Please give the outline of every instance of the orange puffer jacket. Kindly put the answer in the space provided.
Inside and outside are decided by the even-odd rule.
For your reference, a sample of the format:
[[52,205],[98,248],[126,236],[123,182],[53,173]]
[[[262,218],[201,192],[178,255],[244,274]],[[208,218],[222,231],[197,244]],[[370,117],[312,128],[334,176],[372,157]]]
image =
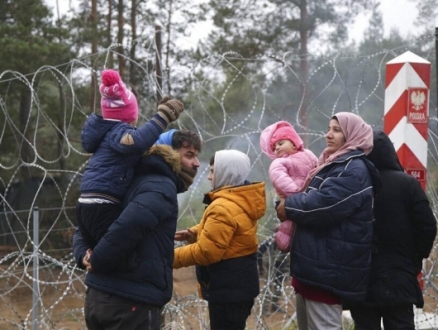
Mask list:
[[266,212],[265,182],[259,182],[246,185],[238,186],[226,186],[206,194],[206,199],[211,200],[204,213],[201,222],[197,225],[191,228],[197,233],[197,240],[195,243],[176,249],[173,267],[178,268],[194,265],[207,265],[218,262],[224,259],[234,258],[251,254],[257,252],[258,245],[257,232],[257,222]]
[[204,201],[208,204],[201,221],[198,225],[192,228],[197,234],[197,239],[195,243],[175,249],[174,268],[186,267],[192,265],[196,265],[196,271],[200,296],[209,302],[228,303],[247,301],[255,298],[259,293],[259,282],[257,264],[257,251],[258,247],[257,230],[257,222],[266,212],[265,184],[261,182],[236,186],[227,186],[206,194]]

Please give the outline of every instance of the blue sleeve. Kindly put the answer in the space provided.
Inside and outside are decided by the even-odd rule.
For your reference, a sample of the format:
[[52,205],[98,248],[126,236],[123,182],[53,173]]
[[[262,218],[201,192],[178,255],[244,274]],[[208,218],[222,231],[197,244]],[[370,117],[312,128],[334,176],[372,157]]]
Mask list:
[[[137,129],[127,124],[124,123],[112,131],[110,138],[110,142],[111,148],[120,153],[125,154],[142,154],[152,147],[160,136],[167,124],[160,116],[156,114],[153,119],[150,120]],[[120,141],[125,134],[130,134],[134,143],[130,145],[121,144]],[[163,125],[158,124],[157,121],[164,122]]]
[[[93,250],[91,257],[91,264],[94,272],[106,272],[110,271],[120,264],[122,260],[127,258],[134,253],[140,242],[145,239],[153,239],[150,234],[159,223],[168,218],[173,207],[169,207],[169,202],[165,196],[159,192],[153,191],[147,191],[136,195],[125,208],[120,216],[110,227],[104,236]],[[175,188],[164,187],[164,189],[170,189],[175,190]]]
[[85,122],[81,131],[81,143],[84,150],[89,153],[94,153],[98,148],[101,142],[104,138],[107,132],[114,126],[114,122],[106,121],[102,117],[93,113],[88,116]]

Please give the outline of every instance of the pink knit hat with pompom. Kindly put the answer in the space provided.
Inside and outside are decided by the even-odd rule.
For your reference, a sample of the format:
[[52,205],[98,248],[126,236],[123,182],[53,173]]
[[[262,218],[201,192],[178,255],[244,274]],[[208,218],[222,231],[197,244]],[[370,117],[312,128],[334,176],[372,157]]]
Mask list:
[[138,107],[136,97],[125,85],[121,79],[119,73],[114,70],[109,69],[102,72],[102,83],[99,88],[101,95],[101,109],[103,118],[119,120],[123,122],[130,123],[138,119]]

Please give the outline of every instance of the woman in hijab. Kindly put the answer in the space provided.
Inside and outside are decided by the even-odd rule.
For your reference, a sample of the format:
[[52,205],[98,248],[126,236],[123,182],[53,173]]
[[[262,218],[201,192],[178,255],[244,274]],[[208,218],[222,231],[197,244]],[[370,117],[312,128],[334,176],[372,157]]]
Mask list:
[[373,195],[380,186],[380,175],[371,162],[365,156],[371,152],[373,145],[373,132],[371,127],[360,117],[352,113],[340,112],[331,117],[325,138],[327,146],[319,157],[318,166],[310,172],[306,180],[304,191],[290,196],[280,203],[277,209],[278,218],[282,221],[289,219],[297,223],[296,231],[292,241],[290,270],[292,282],[297,298],[297,308],[298,326],[300,330],[337,330],[342,329],[342,301],[359,301],[365,298],[371,263],[372,223]]

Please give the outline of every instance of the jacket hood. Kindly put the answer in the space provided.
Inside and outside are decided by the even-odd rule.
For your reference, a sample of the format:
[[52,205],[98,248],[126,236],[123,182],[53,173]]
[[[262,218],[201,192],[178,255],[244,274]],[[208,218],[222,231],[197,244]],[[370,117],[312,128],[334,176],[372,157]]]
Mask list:
[[137,175],[153,173],[159,173],[167,176],[174,180],[177,187],[177,193],[185,192],[188,188],[187,184],[180,174],[181,174],[181,161],[180,154],[171,147],[167,145],[154,145],[147,151],[141,159],[141,163],[136,169],[136,173]]
[[364,162],[367,167],[369,173],[372,181],[373,189],[375,194],[379,192],[381,189],[382,185],[380,173],[378,169],[373,165],[373,163],[366,158],[363,158]]
[[254,221],[256,221],[262,217],[263,217],[266,211],[266,205],[265,182],[255,182],[253,183],[249,183],[239,186],[226,186],[214,191],[209,192],[205,195],[204,202],[208,204],[219,198],[222,198],[230,201],[230,204],[236,204]]
[[107,133],[114,128],[114,126],[121,123],[120,121],[112,120],[106,120],[102,117],[93,113],[87,119],[82,130],[81,137],[83,149],[90,153],[94,153]]
[[180,154],[176,151],[170,146],[166,144],[159,144],[152,146],[145,154],[143,158],[146,161],[147,157],[152,155],[161,156],[166,163],[171,167],[172,171],[177,173],[180,172],[181,168],[181,159]]
[[304,149],[304,145],[302,140],[296,132],[293,126],[289,123],[285,121],[279,121],[269,126],[263,130],[260,136],[260,148],[269,158],[273,159],[277,158],[274,153],[273,149],[271,147],[271,141],[274,135],[282,129],[287,128],[290,134],[288,138],[293,142],[296,148],[300,151]]
[[378,170],[389,170],[404,171],[402,166],[399,161],[396,151],[392,142],[388,136],[384,132],[380,131],[373,131],[373,142],[374,146],[372,151],[367,157],[374,165]]
[[250,172],[250,161],[248,156],[244,153],[237,150],[220,150],[215,153],[214,163],[213,186],[213,191],[224,186],[233,186],[242,185],[247,178]]

